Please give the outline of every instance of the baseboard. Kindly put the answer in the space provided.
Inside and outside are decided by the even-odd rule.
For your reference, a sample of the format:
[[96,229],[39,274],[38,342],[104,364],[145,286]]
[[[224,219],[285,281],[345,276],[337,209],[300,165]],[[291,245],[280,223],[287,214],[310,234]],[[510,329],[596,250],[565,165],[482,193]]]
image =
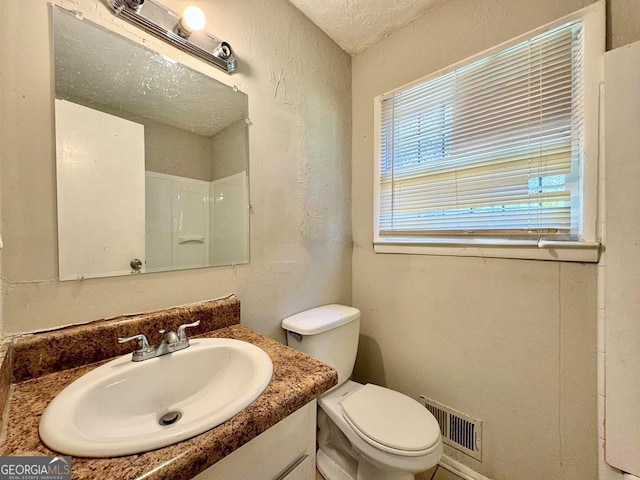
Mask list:
[[439,463],[442,467],[448,470],[461,478],[465,480],[492,480],[486,477],[475,471],[458,461],[444,454],[441,459]]

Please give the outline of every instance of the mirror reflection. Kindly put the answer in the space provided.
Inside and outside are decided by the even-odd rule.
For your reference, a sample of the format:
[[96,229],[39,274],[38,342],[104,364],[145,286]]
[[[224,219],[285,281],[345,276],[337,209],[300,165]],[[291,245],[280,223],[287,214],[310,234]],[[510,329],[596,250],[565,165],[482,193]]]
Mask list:
[[61,8],[53,6],[55,76],[55,109],[59,263],[60,280],[68,280],[190,268],[249,263],[248,174],[248,95]]

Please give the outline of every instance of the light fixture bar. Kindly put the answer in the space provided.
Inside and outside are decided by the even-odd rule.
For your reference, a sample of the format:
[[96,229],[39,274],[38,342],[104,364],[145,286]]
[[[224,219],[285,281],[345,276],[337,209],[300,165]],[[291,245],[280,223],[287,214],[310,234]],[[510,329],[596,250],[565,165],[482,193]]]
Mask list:
[[176,26],[180,24],[181,16],[152,0],[106,0],[109,6],[115,15],[144,30],[154,36],[169,43],[175,47],[225,71],[231,75],[237,68],[237,59],[230,45],[226,42],[220,40],[203,30],[193,32],[186,38],[176,33]]

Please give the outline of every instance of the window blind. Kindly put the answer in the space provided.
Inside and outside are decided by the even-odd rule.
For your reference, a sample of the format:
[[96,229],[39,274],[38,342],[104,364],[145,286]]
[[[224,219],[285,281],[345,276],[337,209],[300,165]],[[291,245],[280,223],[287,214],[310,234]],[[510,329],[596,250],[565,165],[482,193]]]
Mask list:
[[466,236],[573,239],[579,236],[581,203],[580,180],[583,134],[583,56],[582,21],[574,21],[426,82],[392,94],[381,101],[380,143],[379,236],[384,237],[433,236]]

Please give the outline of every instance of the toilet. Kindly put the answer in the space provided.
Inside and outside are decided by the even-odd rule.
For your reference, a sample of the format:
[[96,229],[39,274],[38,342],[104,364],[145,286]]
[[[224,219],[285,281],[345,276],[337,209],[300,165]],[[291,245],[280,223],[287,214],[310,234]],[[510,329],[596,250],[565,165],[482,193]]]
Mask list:
[[438,423],[429,411],[412,398],[398,392],[372,384],[363,385],[350,380],[355,361],[359,337],[360,311],[352,307],[334,304],[314,308],[294,315],[283,320],[282,327],[287,331],[287,342],[289,346],[323,362],[337,370],[338,374],[338,384],[318,398],[318,436],[317,467],[326,480],[413,480],[415,474],[429,469],[437,464],[443,453],[442,440]]

